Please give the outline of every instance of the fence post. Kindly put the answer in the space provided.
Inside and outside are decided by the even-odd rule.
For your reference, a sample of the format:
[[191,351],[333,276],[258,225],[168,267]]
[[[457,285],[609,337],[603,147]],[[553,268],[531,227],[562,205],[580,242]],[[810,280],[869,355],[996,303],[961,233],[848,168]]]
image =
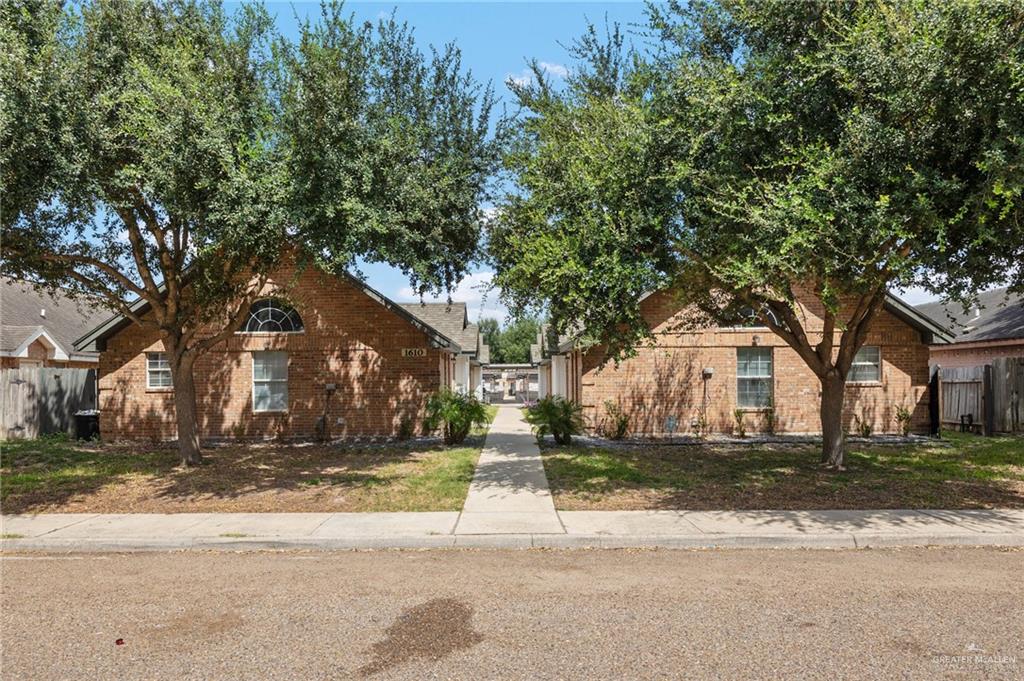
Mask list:
[[985,365],[983,369],[982,394],[983,428],[983,435],[988,436],[993,436],[995,427],[994,393],[993,386],[993,370],[992,365]]
[[937,437],[941,435],[941,404],[940,406],[941,392],[940,386],[941,378],[941,367],[937,365],[932,368],[931,376],[929,382],[929,406],[930,434]]

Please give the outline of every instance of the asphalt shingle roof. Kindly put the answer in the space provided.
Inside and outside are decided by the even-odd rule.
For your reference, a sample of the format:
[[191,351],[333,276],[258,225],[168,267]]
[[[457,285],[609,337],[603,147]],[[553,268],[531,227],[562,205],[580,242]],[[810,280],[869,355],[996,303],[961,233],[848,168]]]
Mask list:
[[[74,341],[110,316],[109,310],[92,307],[81,301],[74,300],[59,292],[52,294],[35,290],[30,283],[0,276],[0,350],[9,351],[17,349],[23,341],[42,327],[68,353],[74,352]],[[45,316],[40,314],[45,309]]]
[[460,346],[463,352],[479,353],[479,329],[477,324],[468,323],[466,302],[454,302],[450,304],[443,303],[398,303],[401,307],[427,324],[454,341]]
[[1024,297],[1010,294],[1006,288],[1001,288],[979,294],[977,306],[972,307],[965,311],[962,305],[954,302],[950,303],[939,301],[916,306],[917,310],[954,330],[956,334],[953,343],[1002,340],[1024,338]]

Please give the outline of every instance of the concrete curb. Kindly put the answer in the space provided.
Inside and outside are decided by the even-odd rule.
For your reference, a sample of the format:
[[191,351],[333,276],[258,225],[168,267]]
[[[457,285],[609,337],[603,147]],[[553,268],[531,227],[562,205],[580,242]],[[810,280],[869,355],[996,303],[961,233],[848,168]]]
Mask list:
[[311,551],[413,549],[594,549],[648,548],[653,549],[854,549],[933,546],[991,546],[1024,547],[1024,534],[1016,533],[914,534],[819,533],[815,534],[736,535],[660,535],[638,536],[606,535],[532,534],[443,535],[408,537],[378,536],[317,538],[311,537],[195,537],[162,539],[62,538],[0,539],[0,553],[27,552],[153,552],[187,550],[238,551],[271,550],[307,550]]

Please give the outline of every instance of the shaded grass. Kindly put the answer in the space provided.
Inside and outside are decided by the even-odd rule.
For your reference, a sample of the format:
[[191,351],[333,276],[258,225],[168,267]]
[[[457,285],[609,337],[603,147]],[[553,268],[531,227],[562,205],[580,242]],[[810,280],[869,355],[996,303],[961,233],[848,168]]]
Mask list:
[[1024,437],[984,438],[970,434],[950,433],[940,442],[897,446],[850,443],[847,454],[847,471],[832,472],[819,467],[817,445],[669,445],[602,448],[578,446],[544,448],[541,454],[557,508],[577,510],[699,509],[740,509],[1017,508],[1024,507]]
[[0,504],[4,513],[79,512],[105,513],[385,511],[450,511],[461,510],[482,444],[483,429],[458,448],[404,442],[373,446],[340,446],[336,444],[235,444],[205,449],[205,465],[191,469],[180,469],[176,449],[166,445],[123,445],[73,442],[60,438],[5,442],[0,453]]

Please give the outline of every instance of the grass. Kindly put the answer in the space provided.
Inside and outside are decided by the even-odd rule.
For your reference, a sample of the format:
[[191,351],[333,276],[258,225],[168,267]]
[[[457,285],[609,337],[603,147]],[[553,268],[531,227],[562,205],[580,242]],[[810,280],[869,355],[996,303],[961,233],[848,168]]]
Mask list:
[[261,443],[237,444],[206,448],[204,465],[191,469],[180,469],[175,448],[165,445],[124,445],[72,442],[60,437],[3,442],[0,457],[0,503],[4,513],[77,512],[109,513],[389,511],[461,511],[487,428],[480,428],[462,446],[450,447],[399,442],[369,446]]
[[0,539],[20,539],[24,538],[24,535],[16,533],[0,533]]
[[542,450],[545,468],[557,508],[567,510],[718,509],[759,509],[1000,508],[1024,508],[1024,437],[985,438],[968,434],[950,433],[940,442],[898,446],[849,444],[845,472],[827,471],[818,465],[818,447],[809,445],[642,445],[611,448],[582,447],[548,447]]

